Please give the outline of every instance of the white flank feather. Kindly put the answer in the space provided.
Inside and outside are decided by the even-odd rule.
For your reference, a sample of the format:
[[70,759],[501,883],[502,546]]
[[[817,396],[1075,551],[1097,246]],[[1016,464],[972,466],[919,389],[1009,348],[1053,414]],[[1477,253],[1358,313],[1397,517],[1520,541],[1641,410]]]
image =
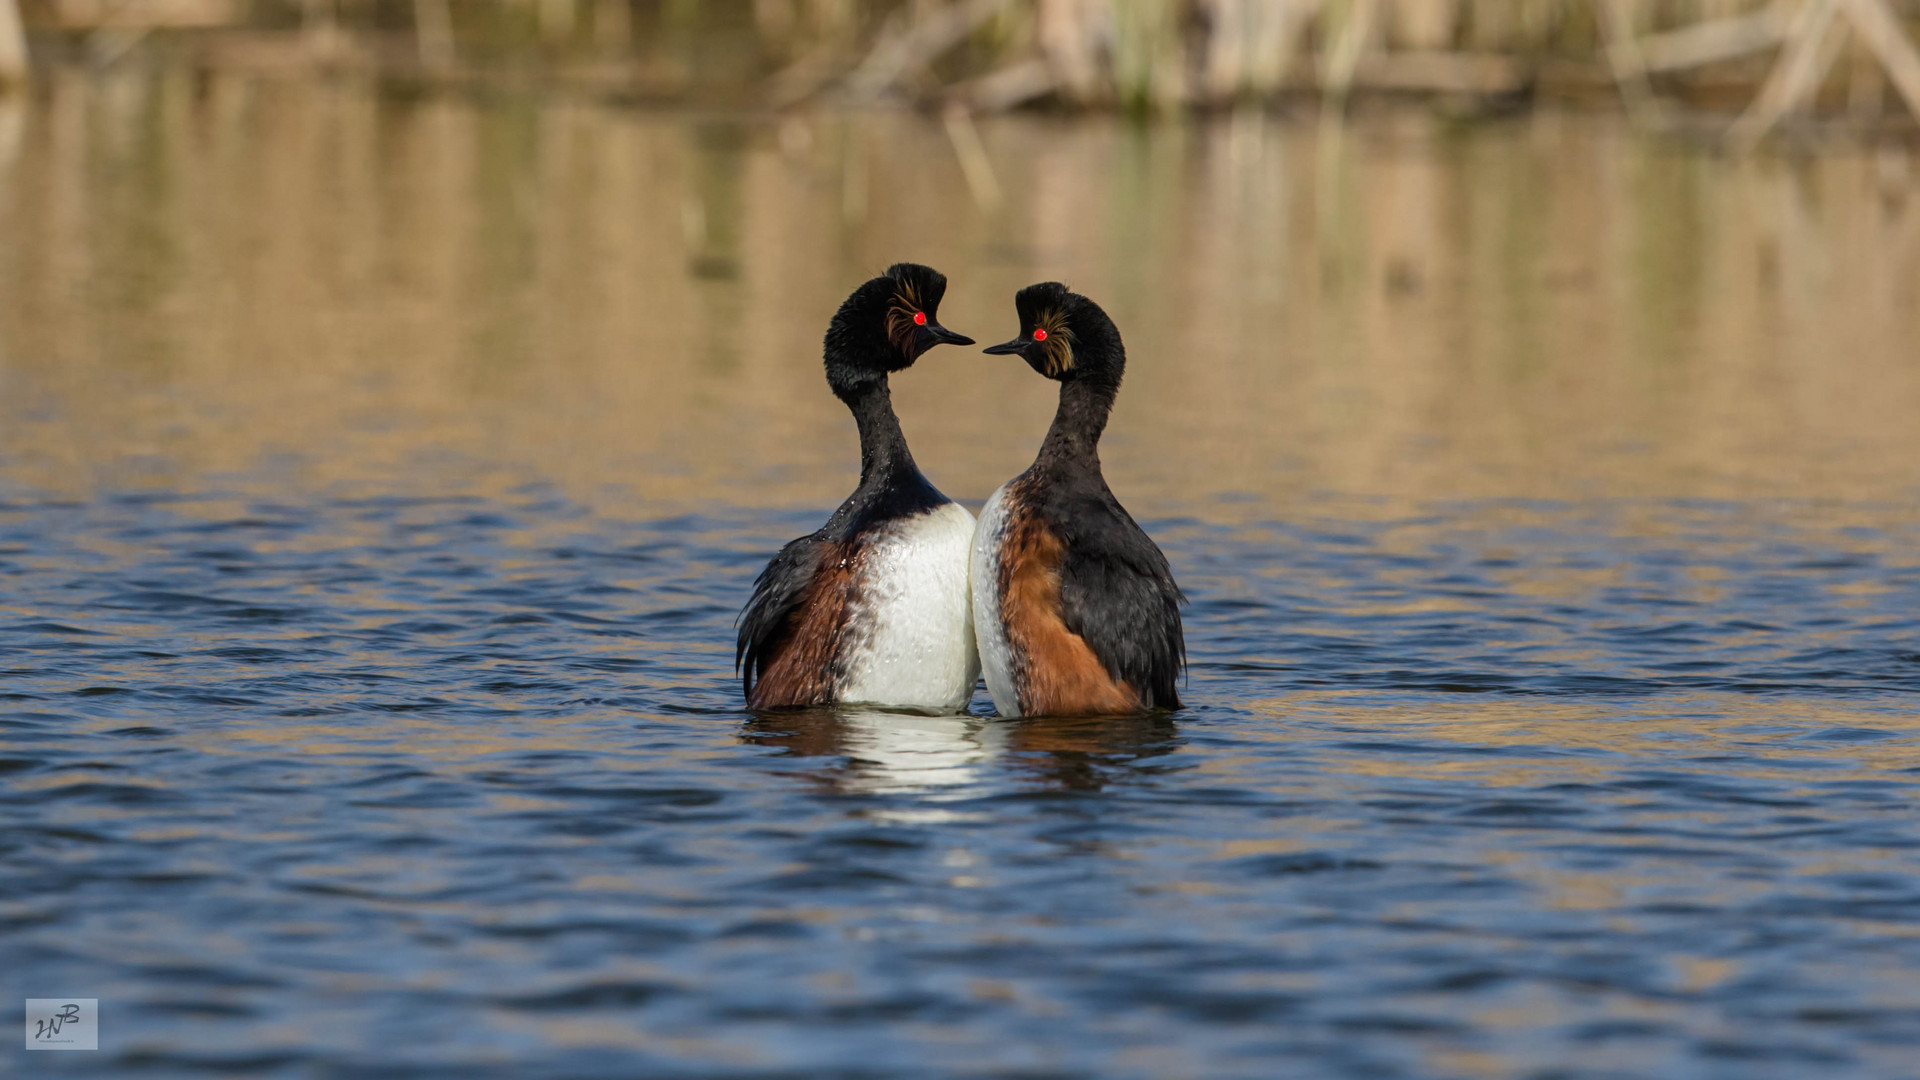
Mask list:
[[1001,549],[1008,517],[1005,498],[1007,488],[1003,484],[984,506],[972,540],[970,562],[972,609],[981,667],[990,693],[1000,714],[1007,717],[1019,717],[1020,711],[1014,685],[1012,649],[1001,616],[1001,599],[999,593],[999,569]]
[[975,519],[960,505],[949,502],[933,510],[888,524],[869,544],[845,631],[851,635],[836,696],[838,702],[946,712],[962,712],[970,701],[979,670],[968,584],[969,549]]

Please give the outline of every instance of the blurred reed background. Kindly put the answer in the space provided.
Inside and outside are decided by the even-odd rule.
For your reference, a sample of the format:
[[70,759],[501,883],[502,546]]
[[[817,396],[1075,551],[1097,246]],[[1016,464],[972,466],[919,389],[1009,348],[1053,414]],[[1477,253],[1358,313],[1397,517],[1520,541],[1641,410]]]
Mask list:
[[[847,411],[821,386],[817,343],[825,316],[856,283],[896,258],[920,258],[952,275],[942,318],[983,341],[1012,332],[1011,293],[1032,280],[1062,279],[1101,299],[1125,329],[1134,363],[1102,453],[1136,514],[1292,518],[1326,491],[1382,500],[1343,514],[1408,514],[1446,498],[1811,500],[1822,528],[1857,523],[1869,504],[1898,519],[1920,488],[1920,213],[1911,154],[1842,140],[1818,154],[1707,155],[1637,135],[1621,117],[1544,108],[1509,122],[1459,126],[1409,109],[1369,118],[1328,141],[1316,125],[1245,114],[1154,125],[1015,112],[976,124],[1004,194],[995,210],[981,208],[938,120],[898,110],[769,119],[510,94],[396,97],[367,82],[165,71],[52,72],[0,164],[0,481],[72,500],[106,491],[268,490],[274,498],[485,492],[535,479],[600,512],[637,518],[718,506],[830,508],[858,474]],[[894,389],[915,448],[945,491],[976,501],[1029,463],[1055,396],[1024,367],[960,350],[933,354]]]
[[1342,103],[1354,96],[1419,94],[1459,112],[1504,111],[1546,95],[1622,103],[1641,125],[1701,127],[1751,142],[1786,120],[1811,116],[1907,130],[1920,106],[1920,62],[1909,25],[1920,17],[1920,0],[0,0],[0,82],[24,80],[29,50],[48,63],[118,64],[138,55],[170,57],[212,68],[371,68],[397,79],[444,81],[539,79],[621,98],[788,107],[816,98],[858,102],[887,98],[968,111],[1047,105],[1078,109],[1165,110],[1299,102]]

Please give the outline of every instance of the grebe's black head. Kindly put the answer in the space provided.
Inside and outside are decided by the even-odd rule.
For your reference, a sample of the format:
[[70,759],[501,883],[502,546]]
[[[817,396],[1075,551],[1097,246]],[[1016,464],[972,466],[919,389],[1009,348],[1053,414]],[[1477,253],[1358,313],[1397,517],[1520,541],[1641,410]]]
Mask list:
[[830,323],[824,342],[827,377],[836,394],[844,399],[863,388],[883,380],[888,373],[905,369],[936,344],[972,345],[974,340],[946,329],[936,321],[937,309],[947,287],[944,275],[924,265],[900,263],[860,286],[848,297]]
[[1014,297],[1021,328],[1018,338],[986,349],[985,353],[1020,355],[1036,372],[1060,382],[1095,381],[1117,387],[1124,371],[1125,355],[1119,332],[1109,317],[1096,303],[1055,281],[1026,286]]

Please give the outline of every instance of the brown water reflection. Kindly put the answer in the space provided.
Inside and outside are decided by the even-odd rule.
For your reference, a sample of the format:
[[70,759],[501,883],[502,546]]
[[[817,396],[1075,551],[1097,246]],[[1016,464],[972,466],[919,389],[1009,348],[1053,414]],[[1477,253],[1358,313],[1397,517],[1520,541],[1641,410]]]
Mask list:
[[[1189,510],[1227,494],[1272,509],[1320,492],[1390,498],[1797,495],[1875,501],[1920,489],[1920,364],[1915,363],[1920,216],[1905,155],[1841,148],[1809,160],[1732,160],[1636,139],[1611,118],[1551,114],[1459,131],[1416,113],[1373,118],[1331,142],[1311,126],[1250,118],[1147,127],[1015,117],[982,128],[1008,201],[994,214],[975,206],[938,123],[909,115],[764,120],[638,112],[530,98],[387,100],[361,85],[130,73],[96,81],[64,73],[14,117],[0,167],[0,479],[65,494],[120,487],[200,488],[214,476],[270,471],[272,486],[301,491],[446,490],[508,473],[551,479],[598,506],[655,509],[704,501],[822,505],[843,494],[854,468],[850,421],[822,387],[816,359],[824,319],[850,284],[897,257],[933,262],[955,282],[942,317],[984,341],[1011,327],[1010,293],[1032,279],[1061,278],[1103,300],[1127,334],[1134,362],[1107,447],[1110,475],[1138,512]],[[950,494],[977,500],[1026,463],[1050,412],[1050,388],[1015,365],[949,349],[897,380],[899,405],[921,461]]]

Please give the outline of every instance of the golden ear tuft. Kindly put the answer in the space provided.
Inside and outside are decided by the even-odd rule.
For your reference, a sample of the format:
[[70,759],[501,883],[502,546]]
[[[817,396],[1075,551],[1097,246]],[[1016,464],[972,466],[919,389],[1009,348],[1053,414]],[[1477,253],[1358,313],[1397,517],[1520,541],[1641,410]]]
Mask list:
[[1046,331],[1046,338],[1041,342],[1044,358],[1045,374],[1052,378],[1072,370],[1076,364],[1072,346],[1073,335],[1064,318],[1057,310],[1049,309],[1038,313],[1035,327]]
[[887,331],[889,339],[907,356],[912,357],[916,326],[914,315],[922,310],[916,287],[911,281],[900,281],[887,315]]

